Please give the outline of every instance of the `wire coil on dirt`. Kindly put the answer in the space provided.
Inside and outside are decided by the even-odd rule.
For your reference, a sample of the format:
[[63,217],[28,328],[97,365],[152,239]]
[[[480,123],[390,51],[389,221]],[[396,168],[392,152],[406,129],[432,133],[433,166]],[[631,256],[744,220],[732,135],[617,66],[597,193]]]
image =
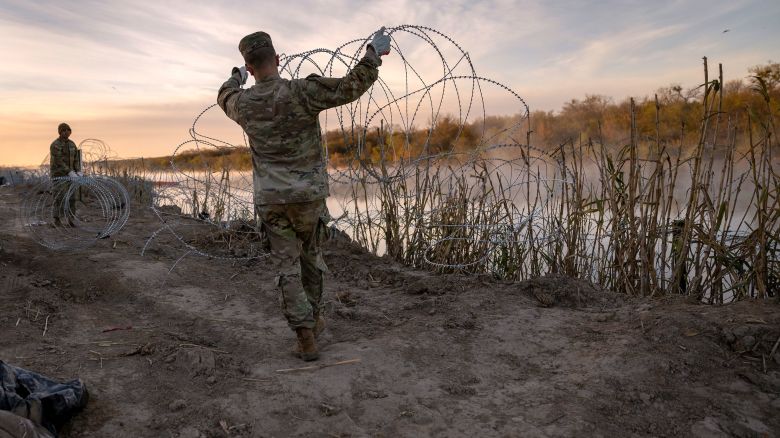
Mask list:
[[[48,248],[56,250],[73,250],[89,246],[99,239],[106,238],[116,233],[123,228],[129,217],[129,195],[126,188],[116,180],[101,176],[67,177],[43,178],[29,189],[20,210],[20,219],[23,226],[38,243]],[[71,206],[71,198],[75,211]]]

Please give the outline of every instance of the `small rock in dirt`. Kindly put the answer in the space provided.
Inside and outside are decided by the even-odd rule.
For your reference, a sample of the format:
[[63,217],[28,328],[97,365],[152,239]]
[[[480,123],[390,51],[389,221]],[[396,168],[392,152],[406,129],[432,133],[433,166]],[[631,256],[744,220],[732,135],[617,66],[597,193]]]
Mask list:
[[614,318],[615,314],[613,313],[600,313],[602,314],[597,314],[594,319],[598,322],[606,322]]
[[755,345],[756,341],[755,337],[750,335],[749,335],[742,337],[741,341],[745,348],[748,349],[752,348]]
[[335,293],[335,300],[347,307],[353,307],[358,304],[359,299],[360,301],[360,296],[349,291],[343,291],[345,292]]
[[338,412],[338,408],[334,406],[330,405],[326,403],[323,403],[320,405],[320,409],[323,415],[328,416],[332,416],[337,414]]
[[208,384],[212,385],[216,383],[217,381],[217,380],[216,376],[212,375],[213,376],[208,377],[206,381]]
[[379,390],[368,390],[357,393],[357,398],[362,399],[379,399],[388,397],[388,394],[386,392]]
[[183,409],[187,406],[185,401],[180,399],[176,399],[178,400],[175,400],[169,404],[169,410],[173,412],[177,412],[182,410]]
[[442,389],[443,389],[450,394],[454,395],[465,396],[471,396],[476,395],[477,392],[475,388],[468,386],[455,383],[451,383],[449,384],[443,385]]

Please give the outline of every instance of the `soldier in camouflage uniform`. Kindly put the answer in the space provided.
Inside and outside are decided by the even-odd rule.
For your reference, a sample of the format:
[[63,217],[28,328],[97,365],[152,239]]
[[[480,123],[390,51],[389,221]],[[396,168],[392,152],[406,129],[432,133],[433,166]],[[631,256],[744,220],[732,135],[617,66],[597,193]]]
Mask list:
[[[325,201],[329,194],[328,177],[319,121],[319,112],[357,100],[377,79],[381,56],[389,53],[390,39],[383,28],[375,33],[365,55],[353,69],[342,78],[321,77],[313,74],[304,79],[285,80],[280,77],[278,71],[279,60],[268,33],[258,32],[246,36],[239,42],[239,49],[246,63],[244,67],[234,68],[231,77],[219,88],[218,103],[226,115],[241,126],[249,139],[253,163],[254,200],[263,228],[270,240],[272,257],[278,268],[276,281],[281,293],[282,309],[290,327],[297,333],[299,357],[307,361],[319,358],[314,338],[325,328],[321,313],[323,274],[327,269],[322,257],[321,245],[326,233],[329,216]],[[241,89],[250,73],[257,83],[249,89]]]
[[[63,177],[76,177],[81,175],[81,170],[80,155],[75,143],[68,138],[72,133],[70,126],[66,123],[61,123],[58,127],[59,137],[53,141],[50,147],[50,174],[51,178]],[[55,201],[53,214],[54,216],[54,225],[58,226],[62,225],[61,218],[66,210],[64,202],[68,202],[68,210],[71,214],[67,215],[67,225],[73,225],[72,218],[75,214],[76,210],[75,195],[67,196],[70,186],[67,182],[54,185],[55,194],[54,192]]]

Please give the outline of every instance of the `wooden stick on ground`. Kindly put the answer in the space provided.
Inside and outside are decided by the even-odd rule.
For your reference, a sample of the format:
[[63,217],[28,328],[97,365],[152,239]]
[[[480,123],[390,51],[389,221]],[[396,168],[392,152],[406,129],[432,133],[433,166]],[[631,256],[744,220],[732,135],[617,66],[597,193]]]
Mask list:
[[44,330],[43,331],[42,337],[45,337],[46,333],[48,329],[48,322],[50,315],[47,315],[46,317]]
[[305,367],[284,369],[276,370],[276,372],[281,373],[287,373],[301,371],[306,371],[317,370],[328,367],[335,366],[357,363],[361,361],[358,357],[355,359],[351,359],[329,364],[319,364]]
[[780,338],[779,336],[773,347],[769,355],[770,359],[771,358],[774,356],[775,351],[777,351],[778,347],[780,344]]
[[267,378],[266,379],[248,378],[241,378],[241,380],[255,382],[259,382],[266,383],[271,381],[271,379]]

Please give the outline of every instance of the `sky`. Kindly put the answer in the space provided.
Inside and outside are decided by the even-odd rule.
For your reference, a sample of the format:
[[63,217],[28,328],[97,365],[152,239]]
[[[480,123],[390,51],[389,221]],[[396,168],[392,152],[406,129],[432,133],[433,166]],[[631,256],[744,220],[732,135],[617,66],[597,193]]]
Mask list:
[[[379,26],[421,25],[434,29],[454,40],[467,53],[478,75],[498,82],[514,90],[534,110],[557,111],[569,100],[591,94],[607,95],[618,101],[630,96],[642,97],[673,83],[692,88],[702,82],[702,56],[707,56],[712,66],[723,63],[726,80],[746,78],[749,67],[780,59],[780,0],[593,1],[421,0],[244,2],[232,1],[65,1],[0,0],[0,155],[0,166],[35,165],[42,163],[62,121],[70,123],[75,143],[94,137],[107,143],[116,157],[167,156],[190,137],[188,133],[197,114],[215,102],[216,92],[234,65],[244,64],[236,47],[242,36],[261,29],[272,35],[277,53],[295,54],[318,48],[334,49],[349,41],[368,38]],[[432,47],[410,34],[393,35],[407,62],[427,78],[441,77],[442,62],[431,57]],[[492,114],[514,114],[521,111],[515,98],[499,88],[485,90],[485,111]],[[204,116],[204,125],[217,137],[240,142],[240,130],[217,109]],[[385,57],[379,76],[391,87],[404,88],[403,63],[396,52]],[[455,47],[444,38],[437,39],[444,52]],[[451,102],[445,104],[444,111],[457,111]],[[455,50],[449,59],[455,63],[459,61]]]

